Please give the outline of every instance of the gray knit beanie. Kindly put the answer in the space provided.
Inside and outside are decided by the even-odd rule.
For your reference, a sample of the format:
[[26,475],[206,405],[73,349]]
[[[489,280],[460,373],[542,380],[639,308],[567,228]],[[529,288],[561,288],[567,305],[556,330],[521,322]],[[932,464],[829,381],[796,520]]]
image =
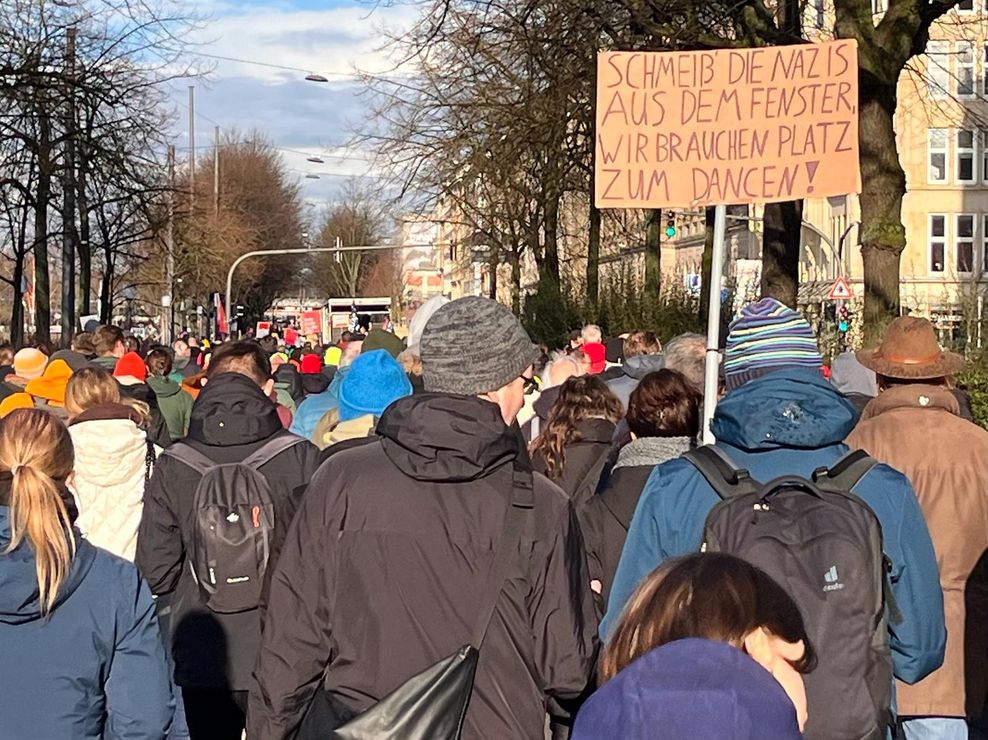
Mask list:
[[444,305],[430,318],[421,336],[420,347],[425,391],[465,395],[478,395],[499,389],[509,384],[538,359],[540,352],[511,311],[496,301],[479,297],[465,297]]

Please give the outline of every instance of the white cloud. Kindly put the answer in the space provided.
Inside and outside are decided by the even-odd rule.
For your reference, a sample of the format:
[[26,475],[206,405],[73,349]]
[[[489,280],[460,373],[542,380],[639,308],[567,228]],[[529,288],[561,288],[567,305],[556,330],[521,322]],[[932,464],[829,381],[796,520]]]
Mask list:
[[[368,114],[362,83],[351,75],[354,69],[372,72],[390,71],[394,65],[384,50],[385,29],[397,33],[414,23],[416,8],[406,6],[380,7],[373,11],[355,4],[319,10],[305,10],[286,2],[243,3],[230,0],[214,0],[208,4],[196,3],[196,10],[213,18],[196,33],[199,52],[301,69],[328,76],[330,83],[304,82],[304,73],[217,59],[212,74],[196,85],[197,147],[211,145],[214,122],[225,129],[261,130],[281,149],[287,166],[299,176],[306,201],[325,204],[334,200],[347,177],[372,175],[364,154],[343,147]],[[176,87],[174,98],[179,107],[179,129],[185,127],[187,90]],[[188,145],[185,132],[177,131],[177,146]],[[305,161],[309,155],[323,156],[325,165]],[[319,174],[320,180],[304,179],[304,173]]]

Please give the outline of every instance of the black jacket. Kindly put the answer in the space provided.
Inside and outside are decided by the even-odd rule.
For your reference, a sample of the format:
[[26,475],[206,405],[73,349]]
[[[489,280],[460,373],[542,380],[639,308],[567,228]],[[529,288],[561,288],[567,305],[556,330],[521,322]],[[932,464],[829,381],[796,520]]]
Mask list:
[[[601,419],[588,419],[578,423],[577,427],[581,440],[565,445],[562,471],[551,479],[571,498],[578,497],[577,506],[596,492],[598,483],[603,476],[611,453],[615,426],[612,422]],[[533,466],[538,472],[546,473],[546,460],[536,455],[533,459]]]
[[[195,526],[194,496],[200,475],[180,461],[164,456],[156,465],[146,494],[139,535],[136,561],[155,594],[173,593],[171,623],[176,682],[185,687],[226,687],[236,690],[247,690],[260,639],[260,618],[258,610],[221,615],[206,608],[186,558]],[[285,434],[274,405],[253,381],[237,373],[225,373],[211,380],[203,389],[193,406],[188,437],[184,441],[219,464],[242,461],[275,435]],[[303,492],[316,467],[319,450],[306,442],[287,449],[260,469],[271,485],[275,514],[275,532],[269,572],[273,568],[277,553],[297,509]]]
[[[422,394],[396,401],[384,414],[377,427],[379,439],[333,455],[317,472],[290,533],[272,581],[256,685],[252,688],[249,723],[252,739],[275,740],[292,737],[325,671],[323,685],[352,708],[361,711],[416,674],[471,641],[492,559],[511,497],[513,460],[525,454],[517,428],[506,427],[496,405],[470,397]],[[572,508],[558,488],[536,473],[534,508],[527,517],[516,562],[512,565],[484,643],[463,734],[464,740],[543,738],[546,697],[576,698],[589,682],[597,645],[597,628],[580,531]]]

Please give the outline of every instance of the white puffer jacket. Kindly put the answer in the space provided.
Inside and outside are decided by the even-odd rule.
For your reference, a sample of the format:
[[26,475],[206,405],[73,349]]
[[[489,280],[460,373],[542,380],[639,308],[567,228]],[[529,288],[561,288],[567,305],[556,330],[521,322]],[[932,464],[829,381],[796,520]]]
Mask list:
[[[133,562],[136,552],[137,535],[143,508],[148,450],[146,435],[131,419],[125,418],[79,420],[69,427],[75,450],[75,467],[70,487],[75,494],[79,511],[77,526],[92,544]],[[152,447],[155,458],[160,451],[157,447]]]

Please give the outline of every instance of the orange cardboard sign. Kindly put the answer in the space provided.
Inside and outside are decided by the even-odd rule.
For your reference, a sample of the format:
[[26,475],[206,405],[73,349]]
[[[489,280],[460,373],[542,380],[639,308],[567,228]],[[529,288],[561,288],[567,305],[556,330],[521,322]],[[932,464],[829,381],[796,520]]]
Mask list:
[[595,162],[595,205],[600,208],[689,207],[717,204],[749,204],[859,193],[857,45],[853,39],[816,44],[690,52],[602,52],[598,54]]

